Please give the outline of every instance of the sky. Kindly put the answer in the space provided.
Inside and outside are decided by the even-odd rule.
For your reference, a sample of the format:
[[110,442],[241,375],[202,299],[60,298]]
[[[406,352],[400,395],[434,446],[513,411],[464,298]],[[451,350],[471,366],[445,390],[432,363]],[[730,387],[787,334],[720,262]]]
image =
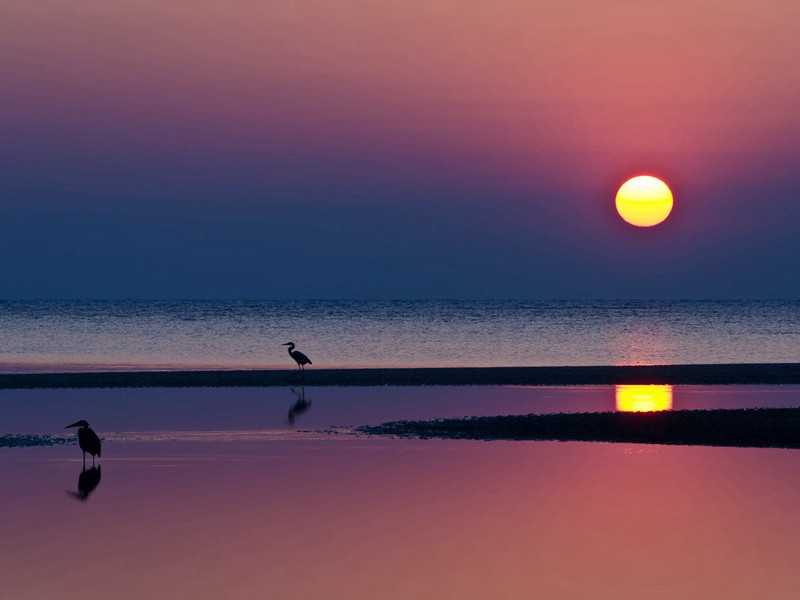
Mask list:
[[[785,1],[562,0],[558,1],[176,0],[5,0],[0,7],[0,251],[4,257],[0,298],[455,298],[800,298],[800,61],[800,3]],[[615,190],[629,177],[645,173],[664,178],[676,198],[673,213],[664,224],[644,230],[625,224],[614,211]]]

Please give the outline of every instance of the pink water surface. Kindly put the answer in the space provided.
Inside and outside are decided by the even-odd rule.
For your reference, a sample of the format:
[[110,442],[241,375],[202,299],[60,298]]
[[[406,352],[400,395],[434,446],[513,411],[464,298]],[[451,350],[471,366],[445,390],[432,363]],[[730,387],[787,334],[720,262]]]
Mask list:
[[[6,424],[18,420],[16,430],[48,432],[45,421],[94,411],[109,431],[176,432],[181,411],[189,421],[180,430],[196,432],[192,441],[136,441],[119,433],[105,441],[100,484],[84,502],[73,496],[82,466],[75,446],[0,449],[1,494],[0,581],[3,597],[224,598],[665,598],[794,599],[800,586],[800,452],[789,450],[717,448],[589,443],[402,440],[302,433],[284,425],[284,410],[295,397],[287,390],[268,390],[152,390],[3,392],[0,415]],[[445,388],[317,389],[305,422],[332,426],[337,408],[346,423],[515,409],[528,411],[554,404],[583,410],[592,405],[613,408],[614,388]],[[675,402],[796,404],[798,388],[676,388]],[[203,431],[243,431],[260,427],[283,434],[266,441],[235,442],[203,437]]]

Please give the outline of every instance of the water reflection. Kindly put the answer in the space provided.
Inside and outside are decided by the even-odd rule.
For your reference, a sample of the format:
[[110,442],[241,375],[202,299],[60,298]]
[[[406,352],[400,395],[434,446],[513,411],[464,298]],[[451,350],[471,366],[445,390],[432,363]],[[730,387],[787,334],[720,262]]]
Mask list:
[[669,385],[617,385],[615,388],[616,410],[624,412],[651,412],[669,410],[673,409],[673,386]]
[[294,424],[296,417],[307,411],[311,406],[311,401],[305,399],[305,390],[303,385],[298,393],[294,388],[290,388],[290,391],[296,396],[296,401],[289,410],[287,420],[290,425]]
[[76,498],[83,501],[87,500],[89,496],[96,488],[99,484],[101,479],[101,466],[94,466],[88,469],[83,468],[78,479],[78,492],[68,492]]

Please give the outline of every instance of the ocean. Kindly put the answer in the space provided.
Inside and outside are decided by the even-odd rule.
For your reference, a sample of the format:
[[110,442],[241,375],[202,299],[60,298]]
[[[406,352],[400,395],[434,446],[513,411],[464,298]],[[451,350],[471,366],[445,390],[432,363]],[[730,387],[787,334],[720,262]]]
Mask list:
[[0,303],[0,372],[286,368],[295,366],[281,344],[292,341],[313,360],[313,368],[390,367],[608,365],[768,362],[800,362],[800,301],[4,301]]

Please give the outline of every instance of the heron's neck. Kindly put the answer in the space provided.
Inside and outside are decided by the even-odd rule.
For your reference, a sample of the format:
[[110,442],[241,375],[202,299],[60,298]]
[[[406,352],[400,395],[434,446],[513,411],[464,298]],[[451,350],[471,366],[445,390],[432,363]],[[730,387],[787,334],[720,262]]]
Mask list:
[[295,346],[296,345],[292,344],[288,346],[287,350],[289,354],[291,354],[295,347]]

